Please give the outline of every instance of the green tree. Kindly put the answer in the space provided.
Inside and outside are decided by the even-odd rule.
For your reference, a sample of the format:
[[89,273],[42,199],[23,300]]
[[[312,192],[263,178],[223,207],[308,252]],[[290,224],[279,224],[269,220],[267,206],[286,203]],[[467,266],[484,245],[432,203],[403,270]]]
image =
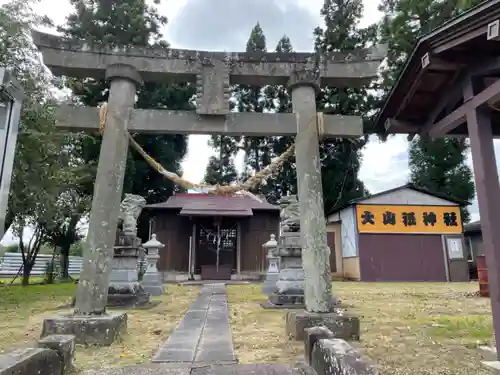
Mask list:
[[237,180],[238,176],[234,162],[234,157],[238,150],[238,146],[235,137],[232,137],[220,135],[210,137],[209,144],[217,152],[217,156],[211,156],[208,163],[204,179],[205,183],[213,185],[228,185]]
[[[383,73],[383,83],[382,87],[387,94],[402,70],[406,58],[412,50],[418,38],[424,35],[460,13],[480,3],[480,0],[456,0],[443,2],[436,0],[383,0],[380,9],[385,15],[380,25],[382,41],[388,43],[389,49],[387,67]],[[447,194],[466,201],[472,200],[475,194],[472,171],[467,164],[468,141],[464,139],[433,139],[422,137],[417,137],[409,145],[409,165],[411,173],[410,182],[422,187]],[[465,223],[471,218],[467,208],[462,208],[462,218]]]
[[[266,165],[270,163],[270,157],[268,145],[269,137],[253,137],[243,136],[241,146],[245,153],[243,179],[249,178],[254,172],[258,172]],[[251,112],[262,113],[267,106],[265,95],[262,87],[254,85],[238,85],[233,93],[236,98],[236,108],[238,112]],[[266,39],[263,30],[258,22],[252,30],[246,46],[246,52],[266,52]],[[263,192],[264,186],[253,188],[254,192]]]
[[[264,193],[268,201],[276,204],[281,197],[297,193],[297,180],[295,166],[295,157],[292,157],[282,165],[279,171],[274,175],[269,177],[266,181],[265,189]],[[292,106],[290,93],[285,86],[277,85],[273,86],[267,86],[265,89],[266,109],[272,112],[283,113],[292,111]],[[269,156],[267,160],[263,160],[263,164],[279,156],[289,148],[295,142],[294,137],[288,136],[278,136],[274,137],[267,137],[267,144]],[[278,53],[293,53],[293,48],[290,40],[285,34],[278,42],[275,51]]]
[[[466,201],[470,201],[474,198],[475,192],[475,186],[473,180],[473,174],[471,169],[467,164],[467,153],[469,146],[467,140],[458,138],[432,139],[421,137],[417,137],[410,142],[409,151],[410,182],[418,186],[420,186],[432,191],[440,192]],[[465,223],[470,220],[470,214],[466,208],[462,206],[461,211],[462,220]]]
[[66,214],[60,217],[51,227],[47,234],[47,242],[51,244],[53,248],[57,250],[60,256],[60,278],[64,280],[69,279],[69,258],[72,246],[84,238],[80,231],[78,225],[90,206],[89,197],[80,195],[72,190],[68,189],[68,191],[59,203],[62,205],[62,210]]
[[[104,2],[99,0],[70,0],[76,11],[67,18],[67,24],[59,29],[67,37],[82,39],[94,43],[100,43],[110,46],[150,46],[167,48],[168,44],[159,30],[167,23],[166,17],[160,16],[156,7],[159,1],[150,6],[143,0],[112,0]],[[141,195],[146,199],[148,204],[164,201],[179,188],[148,166],[141,156],[134,152],[129,152],[124,187],[124,192]],[[171,85],[159,82],[146,82],[138,92],[137,108],[158,109],[189,110],[194,108],[191,100],[195,92],[194,86],[189,84]],[[145,151],[168,170],[181,174],[181,163],[187,151],[187,137],[182,135],[156,135],[134,134],[135,138]],[[68,79],[67,83],[79,101],[88,106],[95,106],[108,99],[108,85],[104,80],[86,79]],[[87,137],[81,149],[83,158],[96,168],[100,146],[100,138]],[[147,214],[142,214],[138,224],[139,236],[146,240],[149,233]],[[85,190],[86,194],[91,195],[93,191],[92,183],[88,183]]]
[[447,1],[433,0],[382,0],[379,9],[384,15],[379,27],[381,38],[381,42],[387,43],[389,48],[388,52],[386,69],[383,72],[383,88],[385,92],[388,92],[397,78],[406,61],[406,57],[410,54],[418,38],[428,33],[435,28],[461,13],[482,2],[482,0],[451,0]]
[[83,256],[83,251],[84,245],[82,241],[82,240],[76,242],[71,245],[69,255],[72,256]]
[[[363,183],[358,177],[362,157],[361,152],[367,141],[367,138],[351,139],[343,139],[339,138],[324,140],[320,146],[320,155],[322,163],[322,175],[325,212],[329,212],[351,200],[369,194]],[[345,50],[352,50],[366,47],[376,40],[376,26],[373,25],[363,29],[359,28],[358,24],[362,16],[363,8],[362,0],[353,0],[347,2],[343,0],[325,0],[321,13],[325,24],[324,28],[319,27],[314,30],[315,42],[315,50],[322,55]],[[342,115],[350,115],[363,116],[365,123],[371,120],[368,116],[373,108],[376,102],[370,91],[370,84],[359,88],[340,88],[328,87],[322,90],[318,104],[319,109],[326,113]]]
[[[222,136],[211,136],[210,144],[215,150],[217,155],[210,158],[205,177],[205,182],[210,183],[227,184],[236,180],[237,176],[233,160],[239,150],[245,151],[244,168],[240,180],[246,180],[254,173],[259,171],[270,163],[272,155],[272,137]],[[231,109],[240,112],[254,112],[261,113],[265,110],[273,110],[274,106],[273,102],[266,99],[265,89],[255,85],[236,85],[231,92],[234,99],[231,103]],[[263,30],[258,22],[252,30],[246,46],[246,52],[266,52],[266,39]],[[264,184],[254,188],[252,192],[267,195],[271,185]]]
[[[32,2],[14,0],[0,7],[0,34],[2,42],[0,46],[0,65],[8,68],[21,84],[25,92],[20,122],[20,130],[14,164],[8,208],[14,234],[19,238],[19,246],[23,259],[23,285],[29,285],[29,277],[36,258],[47,238],[47,234],[53,224],[64,215],[60,208],[58,201],[75,181],[76,173],[81,167],[81,163],[74,163],[72,143],[78,138],[72,135],[63,135],[55,133],[54,103],[50,91],[53,87],[43,65],[39,62],[38,54],[29,37],[31,29],[47,23],[47,21],[35,15],[31,8]],[[23,242],[24,235],[28,230],[33,233],[27,244]]]

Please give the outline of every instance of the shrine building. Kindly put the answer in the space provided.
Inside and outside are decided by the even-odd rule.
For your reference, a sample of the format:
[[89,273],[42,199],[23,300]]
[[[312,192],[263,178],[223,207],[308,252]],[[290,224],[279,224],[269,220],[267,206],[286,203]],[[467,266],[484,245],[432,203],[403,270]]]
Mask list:
[[166,245],[161,251],[158,267],[165,281],[180,281],[206,279],[254,279],[258,280],[267,271],[267,251],[261,246],[270,239],[271,234],[279,236],[279,206],[269,204],[265,199],[260,200],[244,195],[218,196],[203,194],[177,194],[162,203],[148,205],[145,209],[151,211],[151,232],[156,234],[159,241]]
[[431,192],[413,185],[409,184],[352,201],[327,216],[329,237],[332,232],[335,239],[335,248],[340,249],[335,255],[337,262],[333,275],[355,280],[368,281],[469,281],[467,254],[465,248],[460,210],[460,206],[465,206],[469,203],[442,194]]

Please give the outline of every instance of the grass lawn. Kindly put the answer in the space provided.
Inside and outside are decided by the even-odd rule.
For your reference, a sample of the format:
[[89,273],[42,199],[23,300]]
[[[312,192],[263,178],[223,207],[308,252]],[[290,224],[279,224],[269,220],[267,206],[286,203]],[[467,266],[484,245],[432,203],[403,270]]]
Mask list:
[[[16,285],[21,284],[22,280],[22,275],[20,275],[12,282],[13,278],[14,277],[8,278],[0,278],[0,286],[4,286],[2,284],[6,285],[10,285],[12,283],[12,285]],[[45,277],[41,276],[32,276],[34,277],[30,277],[30,284],[39,284],[43,282]]]
[[[351,311],[361,318],[361,342],[353,344],[380,366],[381,373],[395,375],[485,375],[490,373],[480,368],[480,357],[475,348],[479,344],[492,342],[492,325],[489,299],[466,295],[477,290],[477,283],[361,283],[334,283],[334,291],[346,305],[352,305]],[[286,339],[284,328],[284,311],[262,309],[258,303],[265,299],[261,294],[262,285],[234,286],[228,286],[229,304],[235,350],[241,363],[285,362],[290,363],[303,359],[303,344]]]
[[[121,342],[107,348],[91,348],[77,347],[76,358],[77,373],[83,369],[92,368],[112,367],[145,362],[149,362],[160,344],[165,341],[170,333],[176,326],[199,291],[199,286],[187,286],[167,285],[165,296],[159,297],[161,304],[149,310],[128,310],[128,333]],[[32,345],[39,337],[42,325],[43,318],[66,310],[57,310],[58,306],[70,302],[76,288],[76,284],[56,284],[52,285],[35,285],[24,288],[20,286],[0,287],[0,330],[1,334],[0,351],[9,350],[15,347]]]
[[[401,375],[485,375],[490,374],[479,367],[481,358],[475,348],[479,344],[492,342],[492,328],[489,299],[468,296],[478,288],[476,283],[447,284],[443,283],[347,283],[334,283],[335,294],[361,318],[361,342],[353,344],[380,366],[382,374]],[[159,298],[164,302],[150,310],[128,310],[128,334],[122,341],[108,348],[77,348],[76,364],[78,371],[88,368],[113,367],[150,361],[152,355],[178,323],[199,291],[199,286],[187,286],[167,285],[167,294]],[[284,310],[264,310],[258,303],[266,298],[261,293],[262,285],[228,285],[228,293],[230,314],[235,350],[241,363],[292,363],[303,359],[303,343],[287,340],[284,329]],[[39,337],[43,318],[58,312],[58,306],[68,303],[74,294],[76,285],[72,284],[43,285],[0,287],[0,351],[33,344]]]

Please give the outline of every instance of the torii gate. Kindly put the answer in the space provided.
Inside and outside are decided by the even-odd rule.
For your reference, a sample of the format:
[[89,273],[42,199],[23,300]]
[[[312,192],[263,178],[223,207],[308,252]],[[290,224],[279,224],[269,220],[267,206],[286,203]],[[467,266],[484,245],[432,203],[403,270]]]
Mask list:
[[[283,135],[296,135],[296,159],[303,247],[303,265],[306,279],[305,296],[307,310],[311,312],[330,312],[331,288],[329,253],[326,238],[326,227],[323,203],[319,155],[316,98],[320,85],[335,87],[355,87],[369,82],[377,76],[378,68],[387,53],[385,46],[343,53],[334,53],[318,61],[317,55],[310,53],[232,53],[169,49],[135,48],[110,48],[100,45],[92,45],[34,31],[33,41],[43,54],[44,62],[55,75],[101,78],[111,80],[106,125],[103,136],[91,212],[84,263],[76,298],[75,315],[103,314],[105,309],[113,248],[128,149],[127,131],[144,133],[215,134],[260,136]],[[277,114],[247,113],[230,113],[229,108],[230,86],[234,84],[271,85],[288,85],[292,93],[293,113]],[[192,82],[197,83],[197,99],[196,112],[134,109],[135,92],[143,81]],[[97,130],[98,124],[98,108],[61,106],[57,114],[59,127],[70,131]],[[321,135],[327,137],[356,137],[363,135],[362,120],[359,116],[322,116]]]

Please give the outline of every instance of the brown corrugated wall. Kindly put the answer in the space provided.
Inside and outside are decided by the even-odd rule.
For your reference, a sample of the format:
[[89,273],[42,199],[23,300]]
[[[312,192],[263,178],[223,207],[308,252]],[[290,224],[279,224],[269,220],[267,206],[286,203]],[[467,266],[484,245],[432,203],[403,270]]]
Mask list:
[[361,281],[446,281],[446,272],[441,235],[419,234],[364,234],[359,234],[359,250]]

